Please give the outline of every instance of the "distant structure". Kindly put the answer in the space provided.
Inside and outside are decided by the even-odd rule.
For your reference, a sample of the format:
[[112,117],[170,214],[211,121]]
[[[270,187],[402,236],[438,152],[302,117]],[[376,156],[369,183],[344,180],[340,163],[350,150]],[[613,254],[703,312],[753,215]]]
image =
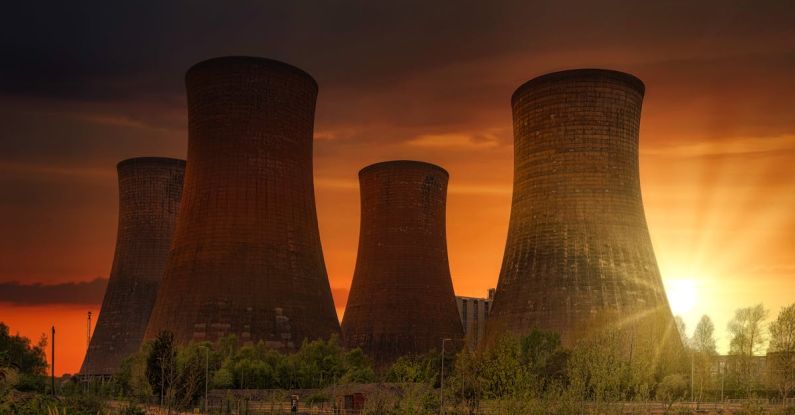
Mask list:
[[107,287],[93,336],[90,333],[90,311],[88,316],[89,346],[80,371],[81,376],[104,376],[116,373],[123,359],[137,351],[141,344],[167,260],[180,202],[182,190],[185,161],[167,158],[143,157],[125,160],[117,164],[119,191],[119,214],[116,247],[113,263]]
[[340,332],[321,248],[313,189],[313,127],[318,85],[309,74],[293,66],[269,59],[249,57],[222,57],[199,62],[186,73],[189,129],[188,157],[183,202],[177,224],[172,252],[145,337],[152,338],[163,330],[172,331],[180,344],[195,340],[213,340],[233,334],[242,342],[263,341],[271,347],[290,349],[300,346],[303,339],[325,338]]
[[452,339],[445,346],[450,349],[461,348],[463,333],[461,323],[457,316],[454,293],[449,269],[446,240],[446,192],[449,174],[439,166],[422,162],[401,160],[378,163],[364,168],[359,173],[361,196],[361,222],[357,260],[351,288],[342,324],[343,340],[348,347],[359,347],[374,360],[377,366],[383,366],[404,355],[423,353],[433,349],[440,350],[443,339]]
[[638,137],[644,84],[635,76],[610,70],[582,69],[552,73],[532,79],[518,88],[512,97],[514,136],[514,180],[511,216],[503,262],[489,324],[489,336],[508,332],[521,335],[535,328],[560,333],[564,345],[570,345],[581,337],[610,325],[634,322],[653,316],[669,331],[673,321],[653,251],[643,209],[639,179]]
[[486,326],[494,296],[495,289],[488,289],[488,297],[484,298],[456,296],[456,302],[460,319],[464,330],[464,336],[466,345],[473,351],[477,348],[485,337],[486,331]]

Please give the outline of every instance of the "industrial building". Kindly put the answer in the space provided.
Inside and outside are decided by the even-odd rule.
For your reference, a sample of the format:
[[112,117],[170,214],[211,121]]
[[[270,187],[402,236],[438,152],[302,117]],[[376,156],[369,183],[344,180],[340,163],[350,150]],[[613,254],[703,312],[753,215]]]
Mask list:
[[81,376],[107,376],[117,372],[123,360],[138,350],[141,345],[146,327],[166,264],[173,234],[182,191],[185,161],[168,158],[143,157],[124,160],[117,164],[119,197],[119,207],[117,237],[114,258],[98,321],[80,371]]
[[342,324],[343,340],[348,347],[359,347],[374,360],[377,366],[383,366],[404,355],[425,353],[431,350],[440,350],[444,341],[448,350],[462,347],[463,330],[456,311],[456,303],[449,269],[446,236],[446,201],[448,173],[439,166],[419,161],[398,160],[379,163],[366,167],[359,172],[361,199],[361,219],[358,254],[351,288]]
[[488,297],[483,298],[460,296],[456,296],[456,302],[464,333],[465,343],[470,350],[475,350],[481,343],[485,337],[487,320],[488,320],[495,289],[488,289]]
[[551,73],[530,80],[516,90],[511,99],[514,134],[514,185],[509,230],[497,289],[489,320],[489,338],[505,333],[522,334],[538,329],[560,333],[563,345],[570,345],[592,332],[600,332],[612,325],[637,323],[653,317],[667,333],[673,321],[649,236],[641,196],[638,149],[641,108],[645,89],[644,84],[635,76],[611,70],[582,69]]
[[213,340],[233,334],[242,342],[262,341],[275,348],[294,349],[305,339],[327,338],[340,332],[319,237],[313,183],[313,127],[318,86],[315,80],[304,71],[288,64],[264,58],[246,57],[222,57],[199,62],[186,73],[188,113],[188,151],[183,200],[175,231],[173,247],[145,337],[152,338],[164,329],[173,332],[177,341],[184,344],[192,340]]

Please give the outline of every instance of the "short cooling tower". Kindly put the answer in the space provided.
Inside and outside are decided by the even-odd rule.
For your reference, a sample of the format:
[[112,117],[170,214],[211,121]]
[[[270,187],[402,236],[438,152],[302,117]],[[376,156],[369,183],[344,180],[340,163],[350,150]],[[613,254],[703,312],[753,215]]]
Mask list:
[[123,359],[136,352],[140,347],[166,263],[173,234],[182,191],[185,161],[167,158],[144,157],[125,160],[118,164],[119,198],[119,214],[116,249],[108,284],[95,330],[80,372],[84,375],[111,375],[117,372]]
[[432,164],[415,161],[389,161],[368,166],[359,172],[361,195],[361,222],[358,255],[352,284],[342,324],[343,340],[348,347],[359,347],[381,367],[403,355],[424,353],[433,349],[440,350],[443,338],[453,339],[445,347],[460,348],[462,344],[463,330],[458,316],[448,262],[446,239],[446,194],[448,175],[444,169]]
[[514,187],[509,230],[499,282],[488,325],[490,337],[504,333],[523,334],[535,328],[559,333],[565,345],[569,345],[588,333],[612,325],[637,321],[650,315],[660,316],[667,325],[672,319],[650,239],[641,198],[638,145],[640,117],[645,85],[637,78],[628,74],[607,70],[584,69],[551,73],[531,80],[518,88],[512,98],[514,137]]
[[313,130],[317,85],[311,76],[296,67],[270,59],[247,57],[225,57],[204,61],[193,66],[186,74],[189,129],[188,160],[182,206],[176,228],[173,248],[147,331],[148,339],[165,330],[173,332],[177,341],[183,344],[192,340],[214,340],[232,334],[244,342],[263,341],[270,346],[289,349],[299,347],[303,339],[325,338],[340,332],[323,257],[317,222],[313,183]]

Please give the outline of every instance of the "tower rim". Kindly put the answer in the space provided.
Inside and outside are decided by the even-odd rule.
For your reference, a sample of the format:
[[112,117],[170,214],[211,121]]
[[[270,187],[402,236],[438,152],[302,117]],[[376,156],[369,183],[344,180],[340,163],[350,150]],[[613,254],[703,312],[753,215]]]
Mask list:
[[117,170],[128,166],[146,164],[152,165],[173,166],[185,166],[187,162],[183,159],[180,159],[168,157],[146,156],[138,157],[128,158],[120,161],[116,164]]
[[429,162],[414,160],[403,159],[399,160],[391,160],[374,163],[366,166],[359,171],[358,175],[361,177],[373,171],[394,168],[419,167],[426,168],[433,170],[440,171],[449,178],[449,172],[441,166]]
[[645,93],[645,85],[641,79],[634,75],[629,73],[616,70],[599,68],[578,68],[576,69],[569,69],[547,73],[533,78],[520,85],[514,92],[511,97],[511,104],[513,105],[520,95],[528,90],[541,84],[575,78],[598,77],[613,79],[626,84],[633,88],[643,96]]
[[310,81],[313,85],[315,90],[319,89],[318,83],[312,75],[306,71],[298,67],[285,62],[274,59],[262,57],[243,55],[231,55],[227,56],[223,56],[206,59],[192,65],[185,73],[186,82],[194,72],[217,63],[235,61],[240,63],[257,64],[276,68],[280,68],[304,78]]

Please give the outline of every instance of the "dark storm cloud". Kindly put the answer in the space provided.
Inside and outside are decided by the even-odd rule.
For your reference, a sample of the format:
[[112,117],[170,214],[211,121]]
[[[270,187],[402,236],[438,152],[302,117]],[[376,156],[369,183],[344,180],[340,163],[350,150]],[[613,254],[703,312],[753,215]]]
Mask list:
[[734,2],[718,1],[670,3],[611,1],[604,2],[518,1],[489,2],[475,1],[426,1],[272,2],[258,0],[233,2],[203,1],[129,2],[14,2],[4,10],[0,44],[5,62],[0,70],[0,90],[3,94],[97,100],[121,99],[135,95],[169,96],[182,94],[181,76],[189,65],[207,57],[230,54],[255,54],[287,60],[306,68],[328,87],[358,87],[387,88],[393,83],[450,63],[478,60],[513,52],[544,53],[557,50],[616,45],[633,48],[658,48],[683,42],[705,42],[711,53],[742,46],[742,39],[762,39],[785,34],[791,22],[792,12],[788,2]]
[[54,284],[24,284],[17,282],[0,282],[0,303],[8,303],[18,305],[76,304],[85,305],[96,305],[101,304],[108,281],[106,278],[97,278],[91,281],[79,282],[70,282]]
[[[766,82],[782,82],[778,90],[795,92],[790,74],[794,62],[773,62],[767,54],[795,49],[794,12],[789,2],[708,1],[675,3],[611,1],[419,1],[277,2],[246,0],[233,2],[203,1],[132,2],[14,2],[4,10],[0,27],[0,49],[4,51],[0,68],[0,99],[12,102],[3,112],[10,130],[0,131],[0,159],[43,161],[63,152],[68,158],[110,165],[119,158],[165,149],[169,156],[184,157],[185,123],[183,74],[190,65],[208,57],[239,54],[265,56],[290,62],[311,72],[321,85],[317,116],[317,132],[334,138],[334,149],[319,143],[319,155],[350,150],[346,147],[406,143],[421,134],[469,132],[478,136],[482,127],[510,129],[507,98],[518,83],[543,72],[575,66],[603,66],[635,72],[664,92],[674,106],[693,97],[693,91],[708,95],[726,88],[718,84],[747,85],[748,78],[734,68],[757,65]],[[746,124],[779,133],[786,115],[779,107]],[[40,120],[48,111],[67,120]],[[687,71],[697,67],[705,83]],[[20,100],[35,101],[20,110]],[[671,62],[688,62],[676,69]]]
[[695,129],[717,138],[734,134],[787,134],[794,124],[784,98],[794,94],[795,10],[789,1],[630,2],[621,0],[593,1],[355,1],[337,2],[244,0],[232,2],[206,1],[86,2],[11,2],[0,16],[0,136],[0,161],[112,168],[119,159],[140,155],[185,156],[185,105],[183,75],[189,66],[208,57],[239,54],[265,56],[290,62],[311,72],[321,85],[317,111],[318,155],[335,158],[411,142],[422,134],[469,134],[474,142],[484,134],[497,134],[501,145],[511,145],[508,98],[515,86],[540,73],[576,66],[603,66],[636,73],[649,84],[648,107],[682,108],[707,96],[708,107],[690,108],[716,120],[710,124],[667,123],[647,117],[644,125],[671,138]]

